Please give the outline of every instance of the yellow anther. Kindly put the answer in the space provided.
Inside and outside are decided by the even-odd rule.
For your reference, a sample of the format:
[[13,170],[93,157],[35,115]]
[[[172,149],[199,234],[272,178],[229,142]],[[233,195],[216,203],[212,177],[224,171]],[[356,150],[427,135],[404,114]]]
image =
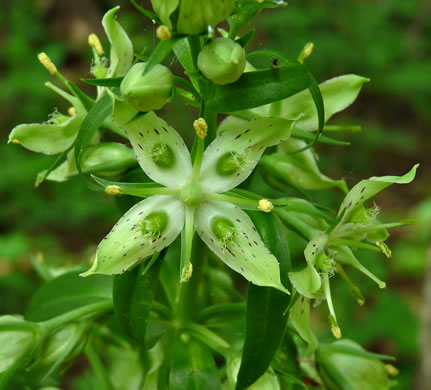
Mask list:
[[385,371],[391,376],[397,376],[399,374],[399,370],[394,366],[390,364],[385,364],[384,367]]
[[39,251],[36,255],[35,261],[36,260],[39,264],[43,264],[44,262],[44,257],[42,253],[40,252]]
[[388,246],[383,242],[381,241],[377,241],[375,244],[380,250],[387,258],[390,258],[392,253]]
[[204,118],[200,118],[196,120],[195,120],[193,124],[193,126],[196,132],[197,136],[201,139],[205,139],[206,135],[207,137],[208,126]]
[[258,4],[259,3],[262,3],[266,0],[256,0]]
[[258,203],[258,209],[264,212],[268,213],[272,211],[274,207],[272,203],[269,200],[265,199],[260,199]]
[[99,56],[102,56],[104,53],[104,51],[100,41],[96,34],[92,33],[88,36],[88,43],[90,46],[90,47],[94,48]]
[[9,142],[16,144],[20,144],[20,141],[17,139],[13,139]]
[[49,71],[51,75],[55,75],[58,72],[56,67],[55,65],[48,56],[45,52],[42,52],[38,54],[38,58],[42,65]]
[[304,59],[310,56],[311,55],[314,48],[314,43],[310,42],[304,46],[303,53],[303,57]]
[[298,57],[298,61],[301,63],[303,63],[307,57],[308,58],[311,55],[314,47],[314,43],[310,42],[306,44],[301,52]]
[[193,265],[190,263],[188,267],[183,269],[181,275],[181,282],[189,282],[187,281],[191,278],[193,271]]
[[112,196],[117,196],[121,194],[121,188],[117,185],[108,185],[105,189],[105,193]]
[[72,108],[71,106],[68,110],[68,114],[71,116],[75,116],[77,113],[76,108],[72,106]]
[[157,37],[161,40],[165,41],[166,40],[170,40],[172,36],[172,34],[168,26],[164,25],[162,25],[157,28],[156,33]]
[[331,330],[333,334],[336,339],[340,339],[342,336],[340,327],[333,324],[331,326]]

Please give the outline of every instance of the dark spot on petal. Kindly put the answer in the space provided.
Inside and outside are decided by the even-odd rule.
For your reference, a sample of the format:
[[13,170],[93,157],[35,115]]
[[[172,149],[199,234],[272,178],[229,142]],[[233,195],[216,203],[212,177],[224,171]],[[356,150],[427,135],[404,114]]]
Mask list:
[[160,135],[159,131],[156,129],[154,129],[154,130],[157,135]]

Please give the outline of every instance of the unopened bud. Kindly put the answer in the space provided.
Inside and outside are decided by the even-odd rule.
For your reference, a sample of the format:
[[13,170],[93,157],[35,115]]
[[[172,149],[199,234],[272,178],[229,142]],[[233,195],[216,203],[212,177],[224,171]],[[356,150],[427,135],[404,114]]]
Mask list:
[[56,67],[55,65],[48,56],[45,52],[42,52],[38,54],[38,58],[42,65],[49,71],[51,75],[55,75],[58,72]]
[[121,194],[121,188],[117,185],[108,185],[105,189],[105,193],[112,196],[117,196]]
[[169,69],[162,65],[158,64],[144,74],[147,63],[138,63],[133,65],[122,81],[120,86],[121,92],[125,97],[128,103],[138,110],[145,112],[161,109],[168,101],[171,95],[173,84],[173,76]]
[[204,118],[200,118],[196,120],[195,120],[193,124],[193,126],[196,132],[197,136],[201,139],[205,139],[206,135],[207,137],[208,126]]
[[159,39],[163,41],[169,40],[172,38],[172,34],[168,26],[164,25],[162,25],[158,27],[156,31],[156,34]]
[[206,78],[212,81],[216,84],[222,85],[235,82],[243,73],[246,65],[246,59],[244,50],[240,44],[228,38],[219,38],[214,40],[203,48],[198,57],[198,68]]
[[269,200],[265,199],[260,199],[258,205],[258,209],[264,212],[268,213],[272,211],[274,207],[272,203]]
[[104,51],[100,41],[96,34],[93,33],[89,35],[88,40],[90,47],[94,48],[99,56],[102,56],[104,53]]

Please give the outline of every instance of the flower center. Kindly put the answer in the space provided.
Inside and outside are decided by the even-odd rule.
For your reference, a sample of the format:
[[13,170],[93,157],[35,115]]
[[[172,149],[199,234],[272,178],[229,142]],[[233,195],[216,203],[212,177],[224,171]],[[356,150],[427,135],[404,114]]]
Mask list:
[[199,184],[195,183],[191,183],[183,187],[180,194],[180,199],[186,204],[190,206],[196,206],[200,203],[206,199],[205,195],[202,189]]

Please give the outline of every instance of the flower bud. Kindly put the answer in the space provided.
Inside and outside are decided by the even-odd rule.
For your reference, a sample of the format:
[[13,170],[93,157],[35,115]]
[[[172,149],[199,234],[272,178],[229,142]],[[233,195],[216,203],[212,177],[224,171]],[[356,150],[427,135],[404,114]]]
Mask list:
[[132,106],[140,111],[146,112],[160,109],[166,104],[171,94],[173,86],[173,75],[167,67],[159,64],[155,65],[149,72],[144,75],[144,71],[146,67],[146,63],[137,63],[131,68],[122,81],[120,86],[121,92]]
[[[0,375],[7,370],[20,359],[23,358],[31,347],[34,341],[34,333],[29,329],[22,329],[18,326],[25,323],[21,318],[9,315],[0,316]],[[6,326],[10,324],[10,329],[1,330],[1,326]],[[13,329],[16,324],[17,329]]]
[[336,341],[328,345],[322,344],[317,351],[316,358],[319,368],[320,375],[324,384],[328,390],[340,390],[348,388],[352,390],[369,389],[376,389],[383,390],[390,389],[393,385],[393,381],[389,379],[388,373],[385,368],[385,364],[366,351],[358,344],[350,340],[345,339]]
[[228,38],[219,38],[206,45],[199,54],[198,59],[198,67],[204,76],[216,84],[222,85],[235,82],[243,73],[246,65],[246,60],[245,53],[241,45]]

